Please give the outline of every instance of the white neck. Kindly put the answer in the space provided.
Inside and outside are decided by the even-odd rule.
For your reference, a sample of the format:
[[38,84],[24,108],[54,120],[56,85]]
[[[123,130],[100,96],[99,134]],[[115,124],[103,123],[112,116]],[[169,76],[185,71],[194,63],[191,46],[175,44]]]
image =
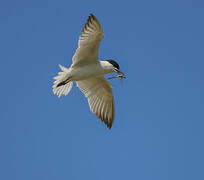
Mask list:
[[99,61],[101,66],[103,69],[108,71],[108,73],[113,73],[114,71],[114,69],[112,65],[107,61]]

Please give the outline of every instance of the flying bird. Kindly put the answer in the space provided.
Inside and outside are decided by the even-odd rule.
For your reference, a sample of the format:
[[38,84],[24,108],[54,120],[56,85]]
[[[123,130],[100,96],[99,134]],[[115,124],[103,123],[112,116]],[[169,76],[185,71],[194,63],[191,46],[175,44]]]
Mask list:
[[115,73],[119,74],[115,77],[123,78],[127,78],[120,69],[120,67],[117,62],[111,59],[100,61],[98,55],[98,51],[100,43],[104,36],[102,26],[98,19],[91,13],[86,23],[79,38],[78,43],[78,47],[72,59],[72,64],[69,69],[59,64],[61,70],[55,78],[54,76],[53,92],[60,97],[69,93],[72,88],[74,82],[76,82],[77,86],[82,92],[88,100],[90,110],[94,113],[106,124],[109,129],[111,128],[114,120],[115,114],[115,108],[113,92],[111,83],[106,79],[104,78],[104,74]]

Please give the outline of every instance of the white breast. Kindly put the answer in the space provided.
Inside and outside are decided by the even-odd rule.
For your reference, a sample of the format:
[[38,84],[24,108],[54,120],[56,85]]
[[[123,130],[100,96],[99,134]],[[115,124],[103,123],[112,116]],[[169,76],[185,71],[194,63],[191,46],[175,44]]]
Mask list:
[[78,81],[86,79],[92,77],[94,77],[107,74],[112,72],[112,70],[106,66],[101,65],[100,61],[99,63],[93,63],[82,66],[76,66],[78,67],[74,66],[75,67],[71,68],[71,76],[73,81]]

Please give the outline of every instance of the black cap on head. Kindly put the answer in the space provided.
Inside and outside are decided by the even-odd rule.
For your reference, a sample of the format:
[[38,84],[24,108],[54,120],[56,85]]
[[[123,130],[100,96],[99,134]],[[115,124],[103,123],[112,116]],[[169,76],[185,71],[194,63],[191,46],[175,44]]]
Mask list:
[[119,64],[115,61],[110,59],[111,60],[106,60],[113,65],[113,66],[119,70],[120,68]]

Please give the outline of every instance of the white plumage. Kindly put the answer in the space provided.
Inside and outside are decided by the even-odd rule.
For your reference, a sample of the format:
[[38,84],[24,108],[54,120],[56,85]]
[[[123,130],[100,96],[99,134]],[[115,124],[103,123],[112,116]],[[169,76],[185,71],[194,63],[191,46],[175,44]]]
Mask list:
[[88,101],[91,111],[97,115],[107,126],[109,128],[111,128],[114,120],[115,114],[115,107],[113,94],[112,90],[111,83],[107,81],[104,77],[105,74],[116,72],[119,73],[121,78],[125,78],[125,75],[121,72],[118,64],[113,60],[99,61],[98,56],[98,51],[100,43],[104,36],[101,24],[95,16],[91,14],[88,19],[87,22],[83,28],[83,30],[78,42],[78,47],[72,59],[73,63],[69,69],[61,65],[59,65],[62,71],[54,78],[55,80],[53,86],[53,92],[60,97],[69,93],[72,87],[74,80],[79,88],[84,94]]
[[68,95],[68,94],[72,88],[73,84],[73,83],[71,80],[70,82],[65,84],[65,85],[57,87],[58,84],[64,80],[67,79],[67,78],[69,74],[69,69],[68,69],[65,67],[61,65],[58,66],[61,68],[62,72],[60,72],[59,71],[58,76],[54,77],[55,80],[53,86],[53,90],[54,94],[57,94],[58,96],[59,97],[63,95]]

